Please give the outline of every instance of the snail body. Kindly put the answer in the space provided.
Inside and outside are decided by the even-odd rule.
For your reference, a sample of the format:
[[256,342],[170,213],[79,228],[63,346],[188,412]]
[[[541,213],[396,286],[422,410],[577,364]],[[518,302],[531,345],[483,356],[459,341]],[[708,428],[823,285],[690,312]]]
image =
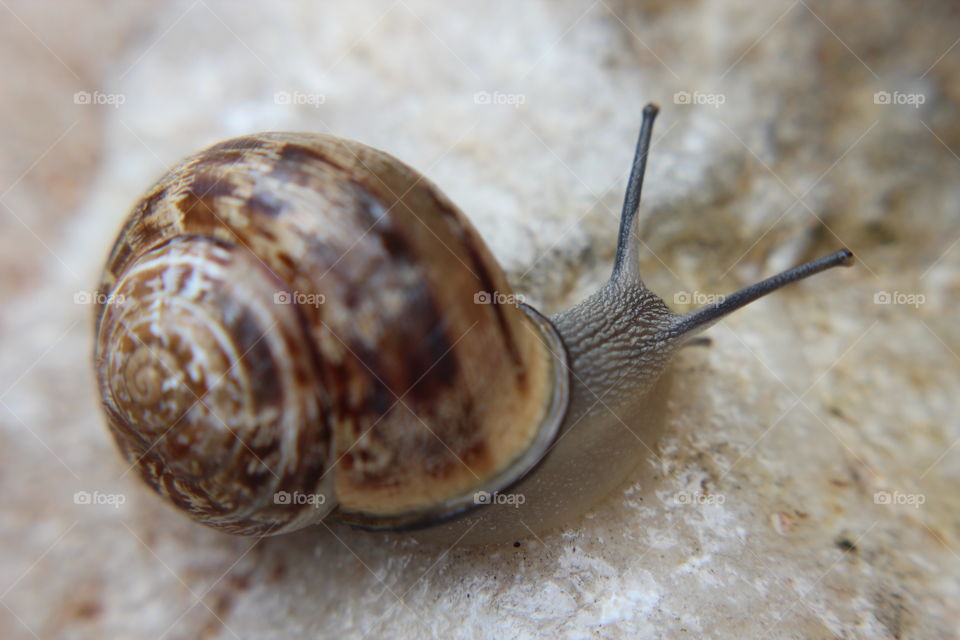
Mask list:
[[[109,256],[98,291],[95,364],[106,421],[124,457],[154,489],[199,522],[234,534],[263,536],[289,532],[331,517],[370,529],[430,528],[436,537],[484,542],[512,538],[559,525],[591,506],[633,470],[639,457],[634,428],[653,429],[660,419],[668,362],[677,348],[725,314],[789,282],[852,259],[847,251],[803,265],[694,312],[676,315],[640,281],[632,232],[656,107],[647,106],[624,209],[613,277],[593,297],[549,319],[527,305],[502,302],[499,295],[510,292],[506,277],[469,221],[431,182],[392,156],[355,142],[317,134],[265,133],[224,141],[182,161],[157,182],[135,206]],[[489,497],[509,491],[524,497],[509,510]]]

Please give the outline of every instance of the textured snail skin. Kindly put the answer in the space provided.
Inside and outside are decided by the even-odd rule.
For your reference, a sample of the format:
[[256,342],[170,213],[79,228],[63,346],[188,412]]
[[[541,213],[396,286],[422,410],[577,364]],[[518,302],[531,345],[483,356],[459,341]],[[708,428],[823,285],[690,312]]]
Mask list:
[[392,156],[358,143],[316,134],[266,133],[225,141],[182,161],[155,184],[134,208],[107,261],[97,300],[95,363],[106,420],[122,454],[152,488],[201,523],[235,534],[268,535],[294,531],[329,516],[369,530],[415,529],[425,541],[480,543],[512,540],[564,525],[606,496],[632,472],[662,429],[670,359],[691,337],[733,311],[781,287],[834,266],[853,264],[853,254],[845,250],[785,271],[694,312],[675,314],[641,282],[633,231],[656,107],[647,105],[625,200],[613,275],[593,296],[548,320],[530,307],[503,303],[510,290],[504,274],[468,220],[433,184]]

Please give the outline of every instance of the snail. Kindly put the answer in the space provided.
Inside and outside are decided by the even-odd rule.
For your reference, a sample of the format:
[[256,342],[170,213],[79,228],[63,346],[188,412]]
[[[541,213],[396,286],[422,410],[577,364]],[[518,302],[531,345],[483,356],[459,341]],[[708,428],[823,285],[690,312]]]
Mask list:
[[312,133],[264,133],[222,141],[173,166],[135,205],[107,259],[97,297],[94,361],[105,418],[122,454],[154,490],[201,523],[232,534],[262,536],[287,533],[330,518],[373,530],[426,530],[439,540],[485,542],[521,537],[568,522],[614,489],[638,464],[636,429],[661,419],[666,367],[676,351],[725,315],[781,287],[854,259],[848,250],[798,266],[697,310],[676,314],[641,281],[633,232],[657,107],[646,105],[622,211],[612,276],[594,295],[551,318],[511,298],[505,274],[467,218],[426,178],[388,154],[353,141]]

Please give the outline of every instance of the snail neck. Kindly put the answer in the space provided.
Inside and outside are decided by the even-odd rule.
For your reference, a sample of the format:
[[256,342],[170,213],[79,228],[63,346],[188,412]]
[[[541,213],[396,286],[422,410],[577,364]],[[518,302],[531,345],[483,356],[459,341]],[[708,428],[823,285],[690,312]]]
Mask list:
[[638,280],[630,281],[613,278],[595,293],[575,306],[551,318],[566,347],[571,374],[571,397],[565,427],[605,415],[616,421],[626,418],[631,411],[642,404],[647,393],[654,385],[677,348],[683,343],[682,336],[670,332],[677,319],[660,297],[650,291]]

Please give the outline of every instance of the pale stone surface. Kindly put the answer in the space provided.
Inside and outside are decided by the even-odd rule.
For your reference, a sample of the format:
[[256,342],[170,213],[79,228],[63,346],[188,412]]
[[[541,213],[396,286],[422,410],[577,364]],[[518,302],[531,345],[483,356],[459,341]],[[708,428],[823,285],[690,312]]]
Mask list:
[[[0,7],[4,74],[2,181],[0,407],[4,497],[0,519],[0,635],[5,638],[608,637],[948,638],[960,636],[960,446],[954,398],[960,389],[960,333],[956,325],[960,223],[960,45],[954,48],[960,14],[949,2],[576,2],[432,3],[404,0],[331,4],[207,2],[165,4],[13,2]],[[669,419],[651,457],[630,484],[564,531],[493,549],[438,548],[334,525],[258,542],[221,536],[184,520],[126,474],[98,414],[90,370],[90,309],[74,303],[74,294],[91,286],[117,226],[135,197],[173,160],[219,138],[264,129],[329,131],[383,148],[426,172],[470,215],[520,290],[550,312],[571,304],[603,281],[612,257],[619,205],[642,105],[648,99],[662,104],[640,220],[646,280],[673,305],[675,292],[724,293],[792,264],[848,245],[861,258],[857,268],[820,276],[751,307],[711,330],[713,347],[687,350],[677,359]],[[73,104],[74,91],[123,95],[120,107]],[[121,506],[74,504],[77,490],[124,496]],[[878,291],[923,296],[920,304],[874,304]],[[877,91],[890,92],[895,103],[923,95],[923,105],[875,103]],[[881,491],[920,506],[876,504]],[[674,101],[685,90],[698,105]]]

